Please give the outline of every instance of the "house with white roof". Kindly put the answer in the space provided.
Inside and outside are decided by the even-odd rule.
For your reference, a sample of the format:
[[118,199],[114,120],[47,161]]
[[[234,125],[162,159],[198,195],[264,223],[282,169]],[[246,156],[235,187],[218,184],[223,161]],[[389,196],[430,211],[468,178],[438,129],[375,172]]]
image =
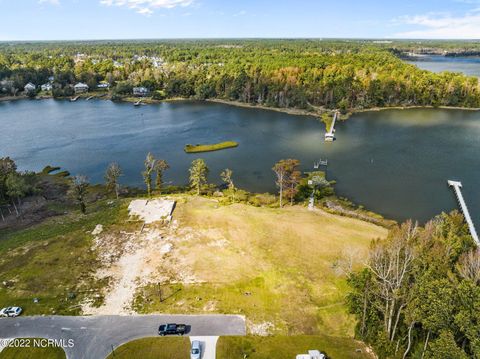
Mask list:
[[24,90],[27,94],[28,93],[32,92],[36,90],[36,85],[34,85],[34,84],[30,82],[28,83],[24,86]]
[[83,93],[88,92],[89,88],[89,86],[87,84],[79,82],[74,86],[74,90],[76,94],[81,93]]
[[47,83],[42,85],[41,86],[41,90],[44,91],[51,91],[53,87],[51,83]]

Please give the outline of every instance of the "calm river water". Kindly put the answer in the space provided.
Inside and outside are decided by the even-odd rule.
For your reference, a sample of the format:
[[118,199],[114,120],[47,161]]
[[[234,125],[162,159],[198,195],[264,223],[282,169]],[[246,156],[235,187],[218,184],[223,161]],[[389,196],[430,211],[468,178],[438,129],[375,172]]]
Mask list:
[[415,65],[422,69],[437,72],[449,71],[450,72],[462,72],[468,76],[473,76],[480,77],[480,57],[455,57],[433,56],[423,56],[414,61],[407,61],[407,62]]
[[[0,156],[10,156],[15,159],[21,169],[40,170],[47,164],[61,166],[74,174],[86,174],[94,182],[101,182],[108,162],[117,161],[124,170],[123,184],[142,185],[141,171],[146,153],[150,150],[156,157],[166,159],[171,165],[165,176],[166,181],[184,185],[188,178],[188,167],[193,159],[203,157],[211,169],[209,181],[220,183],[219,172],[226,167],[233,169],[237,185],[252,191],[275,191],[274,176],[271,167],[281,158],[298,158],[302,163],[302,170],[311,170],[315,160],[327,157],[329,161],[328,178],[337,180],[337,193],[388,217],[401,220],[411,217],[423,221],[442,211],[457,208],[453,194],[445,182],[449,179],[461,180],[464,185],[464,194],[475,221],[480,225],[480,190],[476,187],[480,182],[480,112],[430,109],[394,110],[356,114],[348,121],[337,126],[337,142],[324,143],[324,125],[313,117],[288,115],[272,111],[241,108],[219,104],[198,102],[177,102],[137,107],[106,101],[80,101],[74,102],[49,100],[33,101],[0,102]],[[233,139],[241,144],[238,148],[194,155],[184,153],[183,146],[187,144],[220,142]]]

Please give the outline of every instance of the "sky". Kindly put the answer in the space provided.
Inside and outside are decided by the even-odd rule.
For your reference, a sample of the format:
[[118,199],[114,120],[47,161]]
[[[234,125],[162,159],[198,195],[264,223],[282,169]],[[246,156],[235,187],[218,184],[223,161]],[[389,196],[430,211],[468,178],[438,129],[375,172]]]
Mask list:
[[399,38],[480,39],[480,0],[328,0],[245,0],[239,1],[203,0],[0,0],[0,41],[29,40],[125,39],[200,38]]

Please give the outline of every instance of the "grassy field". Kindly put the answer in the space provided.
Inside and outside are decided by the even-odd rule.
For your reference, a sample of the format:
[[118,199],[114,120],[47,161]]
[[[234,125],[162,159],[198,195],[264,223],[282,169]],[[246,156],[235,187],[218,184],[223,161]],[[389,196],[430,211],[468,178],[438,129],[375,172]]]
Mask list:
[[[279,208],[264,208],[241,204],[222,205],[217,200],[176,194],[177,203],[171,232],[173,248],[171,252],[160,256],[153,269],[159,276],[162,295],[159,297],[159,282],[137,288],[134,308],[141,313],[225,313],[246,315],[249,334],[277,336],[271,337],[250,336],[244,341],[234,338],[219,347],[234,351],[250,345],[253,358],[260,358],[283,345],[286,353],[301,351],[311,346],[341,358],[347,350],[349,354],[361,345],[353,340],[354,318],[348,314],[344,303],[347,290],[345,271],[358,266],[365,260],[371,239],[386,237],[386,229],[369,223],[320,211],[312,212],[301,206]],[[25,315],[40,314],[81,314],[80,303],[101,293],[97,299],[100,304],[108,281],[95,279],[95,274],[101,265],[96,251],[92,250],[93,237],[91,233],[98,223],[104,226],[103,235],[116,239],[115,235],[122,232],[134,232],[140,229],[138,222],[127,222],[128,199],[117,202],[102,200],[88,206],[88,214],[84,216],[75,211],[68,214],[51,218],[38,225],[15,231],[0,231],[0,307],[11,305],[23,306]],[[39,303],[33,303],[33,298],[39,298]],[[153,343],[150,350],[156,356]],[[327,332],[331,337],[320,337]],[[265,344],[265,351],[259,350]]]
[[146,338],[132,341],[121,346],[114,351],[114,353],[109,355],[106,359],[130,359],[134,358],[149,359],[189,359],[190,342],[188,338],[160,338]]
[[[371,238],[385,237],[387,231],[381,227],[349,218],[336,216],[322,212],[310,212],[306,208],[298,206],[281,209],[260,208],[239,204],[221,206],[216,201],[191,197],[181,197],[173,216],[181,226],[180,236],[173,252],[164,260],[159,272],[170,273],[170,280],[161,284],[163,295],[161,300],[156,284],[139,289],[136,301],[136,309],[141,312],[200,313],[226,313],[246,315],[251,334],[278,334],[287,335],[328,333],[335,336],[353,337],[354,319],[347,313],[344,303],[347,286],[344,271],[357,266],[365,259]],[[186,282],[179,279],[178,274],[183,271],[192,273],[194,279]]]
[[[113,226],[120,218],[124,218],[126,211],[124,205],[109,205],[106,201],[102,201],[88,207],[88,215],[82,215],[76,212],[67,215],[51,218],[38,225],[16,231],[0,230],[0,307],[11,305],[23,307],[25,315],[42,314],[80,314],[78,304],[85,295],[96,292],[107,283],[94,280],[93,275],[99,263],[95,252],[91,250],[92,237],[90,233],[101,222],[105,227]],[[33,298],[39,298],[38,303],[33,303]]]
[[[217,346],[217,359],[292,359],[298,354],[306,353],[310,350],[317,349],[325,353],[332,359],[365,359],[373,357],[367,352],[363,343],[344,338],[316,335],[318,336],[275,336],[263,337],[257,336],[235,337],[220,337]],[[107,359],[119,358],[166,359],[188,359],[190,344],[187,338],[146,338],[127,343],[116,349],[114,355],[110,355]]]
[[278,359],[293,359],[298,354],[305,354],[310,350],[318,350],[326,354],[332,359],[352,359],[372,358],[372,356],[366,352],[364,344],[349,339],[316,335],[318,336],[277,336],[261,337],[257,336],[237,337],[220,337],[217,346],[217,359],[269,359],[273,358]]
[[239,143],[232,141],[225,141],[227,142],[223,142],[215,144],[192,145],[188,144],[184,147],[185,152],[190,153],[210,152],[224,149],[238,147]]
[[33,346],[33,339],[21,339],[29,342],[28,347],[8,347],[0,352],[0,359],[65,359],[66,357],[64,350],[62,348],[54,347],[41,348]]

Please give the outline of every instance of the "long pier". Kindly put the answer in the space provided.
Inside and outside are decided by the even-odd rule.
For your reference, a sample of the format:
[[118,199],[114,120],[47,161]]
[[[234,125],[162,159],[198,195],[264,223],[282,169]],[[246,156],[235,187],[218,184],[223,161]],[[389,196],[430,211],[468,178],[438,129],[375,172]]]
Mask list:
[[335,139],[335,134],[334,136],[335,130],[335,124],[337,119],[338,113],[339,112],[335,112],[334,115],[329,131],[326,133],[325,134],[325,141],[334,141]]
[[462,184],[462,182],[449,180],[448,185],[454,189],[457,199],[459,203],[465,219],[469,227],[470,233],[477,245],[478,246],[480,247],[480,241],[475,228],[469,212],[468,208],[461,192]]

